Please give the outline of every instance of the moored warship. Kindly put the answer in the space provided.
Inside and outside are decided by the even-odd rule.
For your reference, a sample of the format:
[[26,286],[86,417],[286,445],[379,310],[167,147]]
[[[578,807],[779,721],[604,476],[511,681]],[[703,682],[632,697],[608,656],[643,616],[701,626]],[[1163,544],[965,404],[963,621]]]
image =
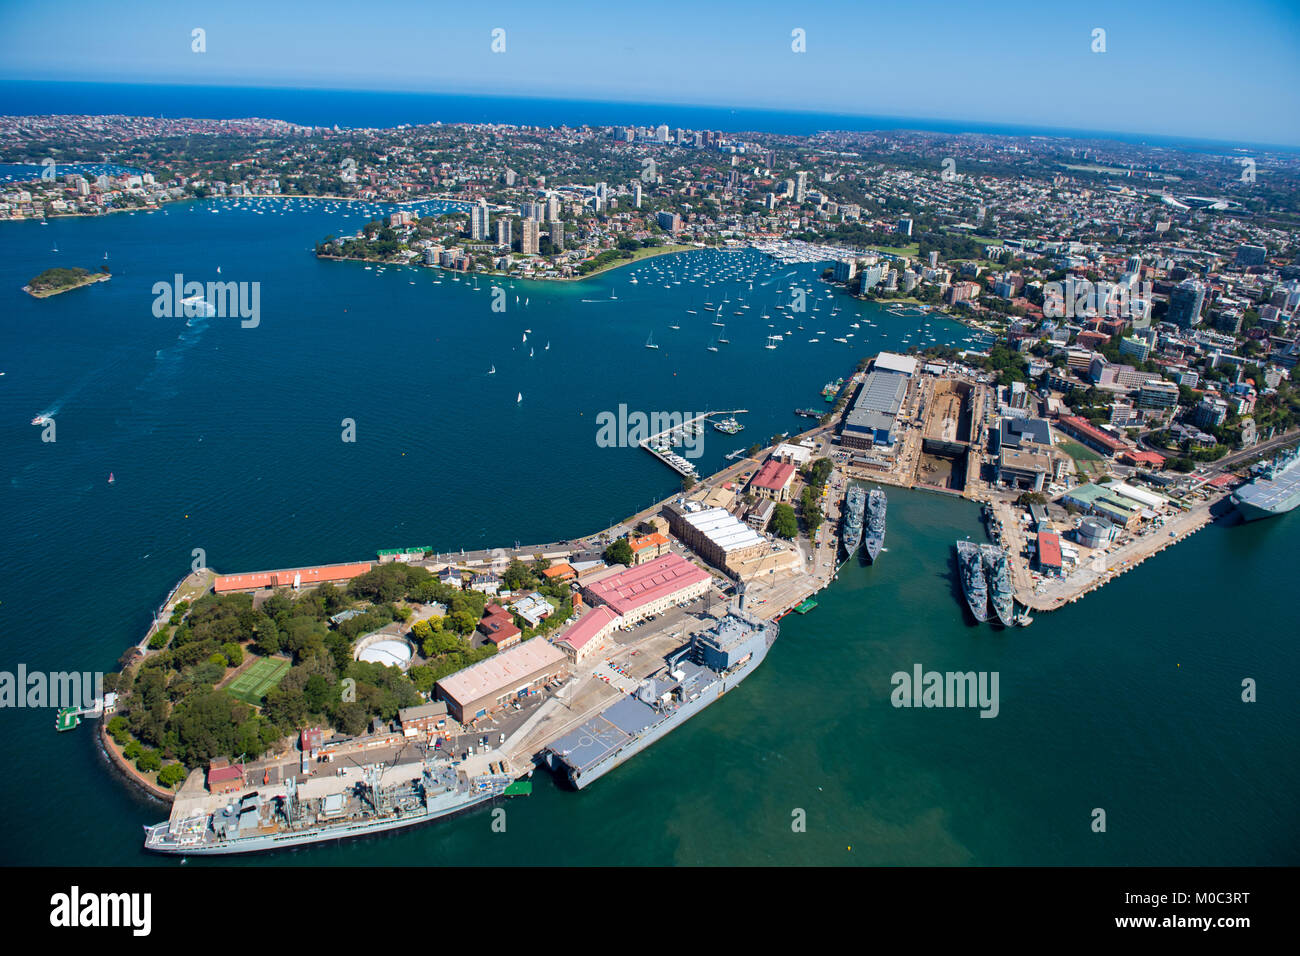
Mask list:
[[1260,469],[1254,481],[1238,489],[1232,497],[1245,521],[1281,515],[1295,509],[1300,503],[1300,445],[1279,454]]
[[867,495],[860,486],[853,485],[849,488],[846,497],[841,529],[841,545],[845,558],[852,557],[860,545],[862,537],[864,511]]
[[880,489],[874,489],[868,494],[867,513],[867,522],[863,545],[864,550],[870,562],[874,562],[882,549],[886,526],[887,497],[884,491]]
[[972,615],[980,622],[988,621],[988,598],[986,578],[983,567],[982,554],[980,546],[967,540],[958,540],[956,544],[961,582],[964,594]]
[[1012,583],[1009,558],[1006,550],[989,544],[981,545],[984,569],[989,586],[990,602],[999,622],[1006,627],[1010,627],[1015,623],[1014,590]]
[[576,729],[547,745],[546,764],[564,775],[575,789],[581,789],[674,730],[738,685],[760,665],[779,632],[778,623],[755,618],[743,610],[743,600],[708,630],[693,635],[690,642],[667,656],[663,669],[640,683],[635,692],[622,696]]
[[169,820],[146,828],[144,848],[153,852],[186,856],[235,854],[280,849],[404,828],[448,816],[505,794],[513,780],[496,761],[485,762],[485,772],[467,773],[464,767],[448,760],[426,761],[351,769],[338,776],[298,780],[292,776],[280,784],[225,796],[205,793],[177,795]]

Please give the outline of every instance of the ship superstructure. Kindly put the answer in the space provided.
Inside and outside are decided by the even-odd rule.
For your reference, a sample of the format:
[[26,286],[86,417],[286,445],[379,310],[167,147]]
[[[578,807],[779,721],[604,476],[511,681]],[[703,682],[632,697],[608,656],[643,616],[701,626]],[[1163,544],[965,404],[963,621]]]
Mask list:
[[553,741],[546,749],[546,762],[565,777],[577,789],[581,789],[657,741],[737,686],[759,666],[780,631],[777,622],[756,619],[735,605],[713,626],[692,636],[690,642],[665,658],[665,667],[641,682],[634,693],[624,695],[574,730]]
[[1285,514],[1300,505],[1300,446],[1296,446],[1278,455],[1260,470],[1254,481],[1238,489],[1232,498],[1246,521]]

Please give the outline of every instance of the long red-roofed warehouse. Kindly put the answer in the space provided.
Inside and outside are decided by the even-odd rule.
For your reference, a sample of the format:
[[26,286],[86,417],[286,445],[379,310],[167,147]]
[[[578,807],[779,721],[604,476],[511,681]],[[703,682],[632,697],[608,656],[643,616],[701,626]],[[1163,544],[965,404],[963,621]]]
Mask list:
[[355,563],[217,576],[212,587],[216,593],[284,586],[308,586],[323,583],[349,580],[371,571],[371,563]]
[[604,578],[584,588],[590,603],[607,605],[622,618],[624,626],[630,626],[646,618],[704,595],[711,584],[711,574],[677,554],[669,553],[644,564]]
[[1037,558],[1040,570],[1048,574],[1060,574],[1062,569],[1062,555],[1059,536],[1055,532],[1039,531],[1037,541]]

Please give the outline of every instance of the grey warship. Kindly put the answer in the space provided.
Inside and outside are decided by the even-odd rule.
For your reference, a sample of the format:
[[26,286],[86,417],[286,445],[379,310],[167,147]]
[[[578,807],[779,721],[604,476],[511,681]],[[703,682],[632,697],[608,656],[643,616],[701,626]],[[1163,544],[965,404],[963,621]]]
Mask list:
[[971,613],[977,621],[984,622],[989,619],[987,586],[980,546],[967,540],[958,540],[956,544],[961,582],[964,594]]
[[1253,481],[1237,490],[1232,499],[1244,519],[1248,521],[1285,514],[1300,505],[1300,445],[1279,453],[1269,462],[1257,467],[1257,474]]
[[298,782],[293,776],[274,786],[225,796],[210,794],[177,795],[169,820],[145,828],[144,848],[151,852],[186,856],[235,854],[274,850],[395,830],[439,819],[491,800],[505,793],[513,780],[495,760],[488,765],[501,767],[502,772],[469,773],[452,761],[427,761],[350,769],[341,775]]
[[1014,590],[1012,585],[1009,558],[1005,549],[988,544],[981,545],[984,570],[989,584],[990,602],[999,622],[1006,627],[1013,626],[1015,614],[1014,609]]
[[841,546],[846,559],[852,557],[860,545],[862,537],[864,510],[867,496],[861,487],[854,485],[847,492],[841,530]]
[[761,664],[780,630],[777,622],[760,620],[743,611],[743,597],[715,625],[692,636],[690,642],[667,656],[662,670],[642,681],[634,693],[623,696],[576,729],[550,743],[543,758],[550,767],[563,775],[574,788],[580,790],[671,732],[737,686]]
[[874,489],[868,494],[867,513],[867,522],[863,545],[864,552],[868,560],[873,564],[882,549],[885,534],[886,524],[887,496],[882,489]]

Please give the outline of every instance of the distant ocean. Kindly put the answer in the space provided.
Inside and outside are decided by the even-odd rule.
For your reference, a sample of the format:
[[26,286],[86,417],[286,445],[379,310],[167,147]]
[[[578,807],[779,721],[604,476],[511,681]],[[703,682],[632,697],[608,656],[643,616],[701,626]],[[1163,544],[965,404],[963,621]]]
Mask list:
[[276,88],[30,81],[0,81],[0,115],[113,114],[219,119],[260,117],[316,126],[387,128],[403,124],[450,123],[495,123],[543,126],[618,125],[653,125],[734,132],[752,131],[788,135],[807,135],[826,130],[915,130],[1019,136],[1035,135],[1093,139],[1100,138],[1173,147],[1218,149],[1241,148],[1242,143],[1225,144],[1203,139],[909,117],[868,116],[767,109],[433,93]]

